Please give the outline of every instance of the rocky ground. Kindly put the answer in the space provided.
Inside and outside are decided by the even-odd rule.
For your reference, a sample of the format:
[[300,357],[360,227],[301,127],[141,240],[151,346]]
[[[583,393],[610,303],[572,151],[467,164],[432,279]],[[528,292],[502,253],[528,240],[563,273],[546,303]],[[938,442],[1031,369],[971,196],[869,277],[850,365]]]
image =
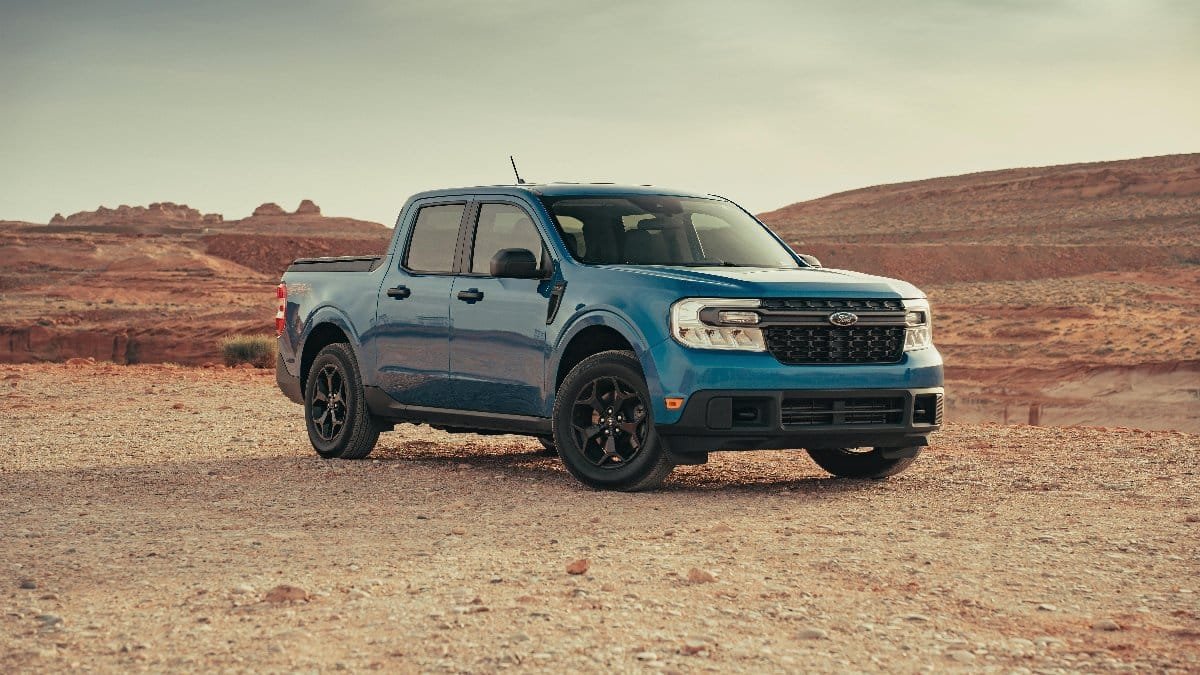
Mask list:
[[1200,436],[1123,429],[950,426],[907,474],[881,483],[829,479],[801,453],[724,454],[706,466],[681,468],[660,492],[633,495],[588,492],[526,438],[453,436],[409,425],[383,437],[371,461],[321,461],[308,449],[299,410],[276,392],[271,374],[264,371],[102,366],[0,366],[8,443],[0,457],[0,608],[0,671],[293,671],[297,670],[488,671],[518,667],[546,671],[707,671],[982,670],[1040,672],[1146,669],[1183,672],[1200,670]]

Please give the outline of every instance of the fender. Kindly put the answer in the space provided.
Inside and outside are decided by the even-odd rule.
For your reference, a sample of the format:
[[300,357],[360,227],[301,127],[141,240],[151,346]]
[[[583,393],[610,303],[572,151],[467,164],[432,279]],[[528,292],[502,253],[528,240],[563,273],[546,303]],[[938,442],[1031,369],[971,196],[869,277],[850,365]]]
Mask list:
[[356,359],[359,364],[359,370],[363,372],[363,348],[360,336],[350,320],[341,310],[331,305],[324,305],[311,312],[303,327],[303,339],[296,351],[296,376],[299,377],[300,360],[312,331],[315,326],[326,323],[333,324],[342,330],[347,336]]
[[565,324],[552,350],[550,366],[546,371],[547,389],[553,399],[554,380],[567,344],[583,330],[591,326],[600,325],[613,329],[624,337],[633,347],[635,355],[640,363],[652,396],[658,394],[658,372],[650,355],[651,345],[635,324],[609,306],[599,308],[587,308],[572,316]]

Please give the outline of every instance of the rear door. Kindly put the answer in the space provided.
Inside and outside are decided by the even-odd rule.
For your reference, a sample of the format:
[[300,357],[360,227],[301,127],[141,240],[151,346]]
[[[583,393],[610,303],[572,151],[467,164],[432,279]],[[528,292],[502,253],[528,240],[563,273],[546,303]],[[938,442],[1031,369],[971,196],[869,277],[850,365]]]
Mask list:
[[454,407],[449,382],[450,295],[454,280],[454,267],[468,203],[466,199],[459,197],[418,203],[401,226],[406,228],[407,236],[384,279],[379,295],[375,333],[376,357],[376,384],[393,398],[404,404],[433,407]]
[[[453,326],[450,347],[450,365],[453,387],[458,405],[462,409],[516,415],[545,416],[547,396],[545,376],[548,353],[545,322],[551,289],[548,270],[550,260],[535,220],[522,202],[512,199],[485,197],[475,206],[466,232],[462,272],[455,280],[450,302],[450,314]],[[506,248],[527,248],[539,259],[545,279],[512,279],[491,277],[489,263],[497,251]]]

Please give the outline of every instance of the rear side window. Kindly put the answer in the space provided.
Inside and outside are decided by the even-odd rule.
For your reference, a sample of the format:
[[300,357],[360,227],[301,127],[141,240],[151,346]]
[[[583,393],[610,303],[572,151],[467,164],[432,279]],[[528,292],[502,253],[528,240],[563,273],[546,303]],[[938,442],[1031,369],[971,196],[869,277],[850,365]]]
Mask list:
[[471,267],[471,274],[490,274],[490,262],[499,250],[511,248],[522,248],[531,251],[537,260],[541,258],[543,247],[541,238],[532,220],[522,208],[506,204],[486,203],[481,205],[475,237]]
[[404,264],[406,268],[415,271],[437,273],[448,273],[452,271],[460,224],[465,207],[465,204],[450,204],[424,207],[420,209],[410,237]]

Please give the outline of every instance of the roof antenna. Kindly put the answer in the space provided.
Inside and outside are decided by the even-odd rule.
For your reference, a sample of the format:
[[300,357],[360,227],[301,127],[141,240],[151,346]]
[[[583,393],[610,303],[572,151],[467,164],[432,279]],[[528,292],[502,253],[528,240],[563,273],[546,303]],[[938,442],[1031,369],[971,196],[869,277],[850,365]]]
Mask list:
[[515,161],[515,160],[511,154],[510,156],[510,162],[512,166],[516,180],[518,185],[523,185],[527,183],[520,177]]

